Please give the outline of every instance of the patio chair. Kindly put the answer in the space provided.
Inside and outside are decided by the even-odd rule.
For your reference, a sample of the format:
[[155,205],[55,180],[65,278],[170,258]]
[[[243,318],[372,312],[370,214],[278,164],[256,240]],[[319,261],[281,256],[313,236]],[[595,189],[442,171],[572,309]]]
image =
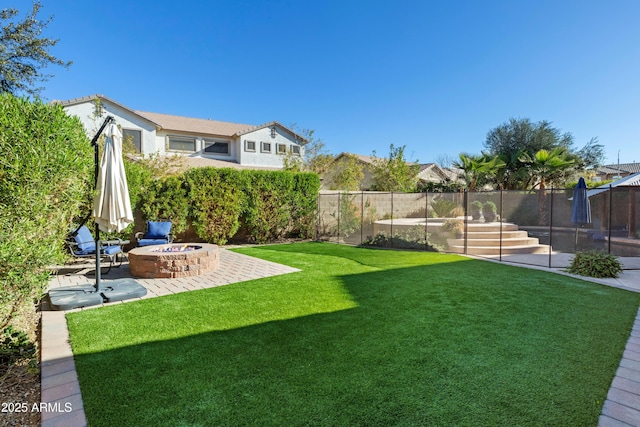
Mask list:
[[173,242],[173,236],[171,233],[172,222],[162,220],[160,221],[147,221],[147,229],[145,233],[141,232],[137,232],[135,236],[138,246],[144,246],[164,244],[169,244]]
[[[95,259],[96,251],[95,239],[89,229],[83,225],[74,232],[69,234],[67,241],[69,249],[74,258],[79,259]],[[115,240],[102,241],[100,251],[101,258],[109,260],[108,268],[106,272],[107,274],[113,266],[120,267],[124,257],[124,253],[122,249],[123,245],[129,243],[120,239]],[[114,265],[119,261],[118,265]]]

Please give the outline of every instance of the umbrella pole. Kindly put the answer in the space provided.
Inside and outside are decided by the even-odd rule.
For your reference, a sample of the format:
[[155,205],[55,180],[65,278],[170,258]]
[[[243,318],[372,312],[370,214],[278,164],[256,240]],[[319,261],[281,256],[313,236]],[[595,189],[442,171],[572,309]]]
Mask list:
[[101,243],[99,235],[99,227],[96,222],[96,237],[95,241],[96,251],[96,261],[95,284],[95,289],[97,293],[100,293],[101,271],[100,261],[101,255]]
[[[113,116],[108,116],[92,139],[91,143],[94,148],[94,187],[97,187],[99,168],[99,149],[98,140],[107,125],[115,120]],[[100,294],[101,269],[100,265],[101,247],[98,222],[95,222],[95,240],[96,256],[95,291]]]

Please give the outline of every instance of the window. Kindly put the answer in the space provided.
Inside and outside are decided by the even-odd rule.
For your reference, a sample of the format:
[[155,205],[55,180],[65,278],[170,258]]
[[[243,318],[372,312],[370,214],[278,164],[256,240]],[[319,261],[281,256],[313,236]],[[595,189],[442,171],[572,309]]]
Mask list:
[[229,142],[214,141],[208,140],[204,140],[204,153],[210,154],[225,155],[230,155],[230,146]]
[[180,151],[184,151],[195,152],[196,143],[195,138],[182,137],[171,136],[169,139],[169,150]]
[[280,154],[286,154],[287,150],[286,145],[284,144],[277,144],[277,153]]
[[141,130],[122,129],[123,137],[123,142],[130,141],[138,152],[142,152],[141,145]]
[[267,142],[261,142],[261,152],[266,153],[271,153],[271,143]]
[[296,145],[292,145],[291,148],[291,153],[294,155],[300,155],[300,146]]
[[255,152],[256,150],[256,145],[255,141],[245,141],[245,151],[250,152]]

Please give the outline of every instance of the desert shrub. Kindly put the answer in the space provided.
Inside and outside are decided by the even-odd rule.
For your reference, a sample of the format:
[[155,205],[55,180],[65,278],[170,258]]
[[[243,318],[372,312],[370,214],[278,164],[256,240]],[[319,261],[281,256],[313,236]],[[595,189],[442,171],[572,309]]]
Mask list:
[[458,207],[458,204],[455,202],[447,199],[439,198],[440,199],[435,199],[430,202],[430,205],[437,218],[442,218],[451,217],[454,209]]
[[570,273],[585,276],[599,278],[617,278],[622,271],[622,266],[616,256],[600,251],[589,251],[576,253],[570,265],[566,271]]
[[414,226],[402,231],[396,232],[392,234],[384,232],[380,232],[364,239],[360,246],[369,247],[390,247],[398,249],[420,249],[430,251],[436,251],[438,250],[428,243],[428,241],[430,234],[425,234],[425,229],[421,226]]
[[355,200],[357,196],[349,193],[340,194],[338,210],[330,214],[330,215],[336,219],[336,227],[338,227],[334,232],[339,236],[348,237],[360,229],[361,225],[361,213]]
[[442,230],[448,233],[451,238],[456,238],[458,234],[464,233],[464,222],[459,219],[446,219],[442,225]]
[[21,360],[28,360],[33,364],[37,363],[36,356],[36,348],[34,343],[30,341],[29,337],[25,332],[17,330],[12,326],[9,326],[4,329],[0,335],[0,377],[4,374],[4,370],[14,363]]
[[2,94],[0,100],[0,327],[7,325],[13,313],[21,304],[30,304],[42,295],[48,279],[47,266],[62,262],[65,256],[64,240],[74,217],[91,196],[93,185],[93,150],[78,118],[68,116],[60,105],[53,105]]

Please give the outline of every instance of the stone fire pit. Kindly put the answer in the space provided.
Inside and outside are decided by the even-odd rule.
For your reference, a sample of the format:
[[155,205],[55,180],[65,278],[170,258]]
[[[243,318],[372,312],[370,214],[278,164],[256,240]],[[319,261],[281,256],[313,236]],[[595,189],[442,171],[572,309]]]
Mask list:
[[174,278],[194,276],[214,271],[219,265],[219,253],[217,245],[202,243],[174,244],[145,246],[132,249],[128,253],[130,273],[133,277],[142,278]]

